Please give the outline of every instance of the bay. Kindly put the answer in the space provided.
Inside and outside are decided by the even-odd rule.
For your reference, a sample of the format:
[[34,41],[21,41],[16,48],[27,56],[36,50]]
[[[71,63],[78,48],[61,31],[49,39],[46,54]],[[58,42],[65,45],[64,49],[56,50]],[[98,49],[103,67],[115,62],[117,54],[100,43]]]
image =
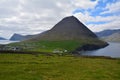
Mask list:
[[109,44],[110,45],[104,48],[92,51],[87,51],[81,52],[80,51],[81,55],[94,56],[109,56],[115,58],[120,58],[120,43],[118,42],[108,42]]

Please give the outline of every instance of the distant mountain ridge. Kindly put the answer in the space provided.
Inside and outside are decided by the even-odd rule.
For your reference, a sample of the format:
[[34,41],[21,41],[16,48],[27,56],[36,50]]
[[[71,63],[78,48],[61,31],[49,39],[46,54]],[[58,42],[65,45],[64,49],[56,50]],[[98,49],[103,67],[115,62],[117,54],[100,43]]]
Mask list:
[[107,41],[118,42],[120,42],[120,32],[117,32],[107,37],[102,38]]
[[10,40],[17,41],[21,41],[29,39],[33,37],[34,36],[36,35],[28,35],[24,36],[19,34],[14,33],[16,34],[12,34],[14,35],[10,38]]
[[120,29],[117,29],[113,30],[106,30],[96,33],[97,36],[106,41],[115,42],[120,42]]
[[7,40],[5,38],[1,37],[0,36],[0,40]]
[[120,29],[117,29],[113,30],[106,30],[94,33],[99,37],[106,37],[111,35],[117,32],[120,32]]

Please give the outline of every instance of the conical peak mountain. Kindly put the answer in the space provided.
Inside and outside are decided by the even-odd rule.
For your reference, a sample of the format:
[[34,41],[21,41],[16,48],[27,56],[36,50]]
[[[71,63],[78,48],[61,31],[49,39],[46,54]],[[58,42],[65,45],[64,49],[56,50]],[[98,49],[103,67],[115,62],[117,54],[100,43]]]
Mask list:
[[54,26],[51,30],[47,31],[43,34],[38,36],[40,38],[38,39],[51,40],[62,40],[60,39],[65,40],[79,40],[85,38],[97,38],[97,36],[91,31],[82,23],[75,17],[73,16],[68,16],[70,17],[66,17],[64,18]]
[[[83,50],[92,50],[101,48],[107,46],[108,44],[98,39],[96,35],[91,31],[75,17],[73,16],[69,16],[71,17],[67,17],[63,19],[59,22],[50,30],[44,32],[33,37],[32,38],[25,41],[23,42],[30,45],[33,49],[34,50],[42,51],[49,52],[47,51],[54,52],[54,50],[58,49],[63,50],[64,53],[64,50],[68,50],[66,51],[71,52],[78,51],[76,52]],[[26,46],[26,50],[29,50],[30,49],[28,45],[28,49]],[[34,43],[35,41],[35,45],[33,45]]]
[[78,37],[82,36],[87,37],[95,37],[93,38],[98,37],[91,31],[82,23],[75,17],[74,16],[70,16],[68,17],[67,17],[63,19],[52,28],[51,31],[54,31],[60,33],[67,33],[65,34],[69,33],[70,36],[70,34],[79,35]]
[[58,30],[58,27],[60,31],[62,29],[63,30],[67,28],[69,29],[73,28],[77,28],[78,26],[75,25],[79,25],[80,21],[79,22],[77,18],[73,16],[68,16],[70,17],[66,17],[64,18],[51,29],[54,30],[54,29]]

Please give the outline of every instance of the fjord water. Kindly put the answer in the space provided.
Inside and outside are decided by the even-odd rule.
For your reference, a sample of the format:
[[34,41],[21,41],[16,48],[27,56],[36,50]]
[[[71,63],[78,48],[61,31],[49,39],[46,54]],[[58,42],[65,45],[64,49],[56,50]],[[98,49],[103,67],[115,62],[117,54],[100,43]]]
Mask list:
[[15,41],[5,40],[0,40],[0,44],[7,44],[16,42],[20,42],[19,41]]
[[90,51],[81,52],[81,55],[96,56],[109,56],[115,58],[120,58],[120,43],[116,42],[108,42],[109,44],[110,45],[106,47],[98,50]]

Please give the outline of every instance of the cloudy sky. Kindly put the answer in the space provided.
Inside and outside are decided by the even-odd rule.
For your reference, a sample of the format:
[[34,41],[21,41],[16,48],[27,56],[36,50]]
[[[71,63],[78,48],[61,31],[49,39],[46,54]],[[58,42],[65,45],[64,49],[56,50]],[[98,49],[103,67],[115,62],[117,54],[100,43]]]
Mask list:
[[73,16],[75,16],[86,25],[87,25],[88,28],[95,32],[101,31],[107,29],[120,29],[120,0],[0,0],[0,36],[2,37],[9,38],[13,33],[17,33],[25,35],[28,34],[36,34],[52,28],[55,24],[63,18],[67,16],[75,15]]

